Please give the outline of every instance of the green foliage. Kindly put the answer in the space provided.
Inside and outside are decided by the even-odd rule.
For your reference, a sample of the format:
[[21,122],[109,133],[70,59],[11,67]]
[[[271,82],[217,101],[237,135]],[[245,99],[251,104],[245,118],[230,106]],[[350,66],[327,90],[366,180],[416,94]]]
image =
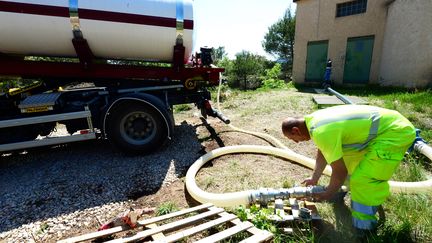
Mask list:
[[220,47],[212,49],[212,55],[213,61],[216,66],[219,66],[219,62],[223,60],[223,59],[227,57],[227,54],[225,50],[225,47],[221,46]]
[[35,80],[26,79],[16,78],[9,78],[5,79],[0,79],[0,92],[6,92],[10,89],[15,88],[22,88],[39,82],[41,81]]
[[239,207],[236,212],[240,213],[237,215],[240,219],[244,220],[244,219],[246,215],[246,220],[250,220],[257,228],[267,230],[273,233],[276,232],[276,227],[274,223],[270,220],[270,216],[274,214],[272,209],[266,208],[260,208],[254,205],[253,205],[248,209],[246,209],[242,207]]
[[148,61],[130,60],[100,60],[100,62],[105,62],[109,64],[116,65],[135,66],[155,67],[164,67],[168,68],[172,66],[172,64],[171,63],[159,62]]
[[285,87],[285,81],[279,78],[281,74],[281,65],[278,63],[274,65],[273,68],[265,70],[265,74],[262,86],[261,88],[266,89],[279,89]]
[[39,227],[38,231],[35,233],[39,235],[40,234],[42,234],[46,232],[50,227],[47,222],[43,222]]
[[251,89],[255,89],[261,85],[261,77],[264,72],[264,70],[266,63],[266,59],[263,57],[252,53],[247,51],[243,51],[236,54],[235,60],[233,61],[231,83],[229,83],[231,87],[240,88],[244,90]]
[[25,59],[23,60],[32,61],[36,61],[53,62],[67,62],[78,63],[79,61],[79,59],[77,58],[71,58],[57,57],[53,57],[35,56],[27,56],[23,58]]
[[280,60],[284,60],[284,73],[286,78],[291,71],[294,54],[294,50],[295,24],[295,15],[293,15],[291,10],[292,9],[288,8],[285,13],[283,17],[274,24],[270,26],[267,33],[266,33],[262,42],[262,46],[266,52],[276,57]]
[[233,72],[234,66],[234,62],[227,57],[226,56],[221,59],[223,60],[218,61],[218,62],[217,66],[225,69],[225,72],[222,74],[224,79],[228,80],[230,88],[231,87],[233,86],[229,83],[236,78],[235,77]]
[[240,220],[243,221],[247,221],[248,219],[248,214],[245,207],[243,206],[239,206],[239,207],[235,209],[235,213]]
[[282,188],[289,188],[293,187],[295,183],[294,183],[292,179],[288,178],[286,178],[282,183]]
[[171,202],[167,202],[162,204],[157,208],[156,213],[157,216],[164,215],[174,212],[179,210],[175,203]]
[[184,111],[188,111],[192,109],[191,105],[189,104],[181,104],[177,105],[174,105],[173,109],[174,113],[178,113]]
[[283,227],[281,227],[271,218],[277,217],[274,212],[272,208],[261,208],[257,206],[253,205],[249,209],[242,206],[235,209],[235,213],[239,219],[243,221],[248,220],[252,222],[254,226],[260,229],[266,230],[273,233],[274,237],[272,241],[276,243],[283,242],[314,242],[314,236],[308,223],[297,222],[297,226],[301,227],[301,229],[295,227],[293,234],[288,234],[283,231]]

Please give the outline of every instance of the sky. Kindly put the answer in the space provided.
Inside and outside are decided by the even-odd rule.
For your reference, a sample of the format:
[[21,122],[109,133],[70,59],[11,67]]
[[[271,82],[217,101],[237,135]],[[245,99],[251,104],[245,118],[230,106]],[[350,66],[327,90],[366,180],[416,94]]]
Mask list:
[[292,0],[194,0],[194,18],[195,40],[195,51],[198,51],[200,46],[207,46],[216,48],[220,46],[224,46],[229,58],[234,58],[235,54],[244,50],[271,58],[263,49],[261,44],[269,27],[283,17],[285,10],[291,6],[292,11],[295,11],[296,4],[292,4]]

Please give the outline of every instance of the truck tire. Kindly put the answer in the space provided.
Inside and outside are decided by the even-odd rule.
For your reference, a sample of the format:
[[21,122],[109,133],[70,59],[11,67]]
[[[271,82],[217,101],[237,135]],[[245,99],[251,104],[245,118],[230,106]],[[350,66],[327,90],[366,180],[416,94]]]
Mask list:
[[168,136],[168,129],[163,116],[158,110],[145,103],[139,102],[126,102],[115,107],[110,113],[106,128],[106,133],[109,140],[115,147],[128,154],[137,154],[153,152],[157,149],[164,143]]

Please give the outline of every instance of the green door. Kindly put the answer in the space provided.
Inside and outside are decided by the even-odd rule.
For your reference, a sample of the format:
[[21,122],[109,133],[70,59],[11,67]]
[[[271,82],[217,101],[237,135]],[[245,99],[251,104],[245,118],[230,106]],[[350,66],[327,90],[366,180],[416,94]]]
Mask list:
[[316,42],[309,42],[307,48],[306,70],[305,81],[310,81],[315,82],[317,81],[322,82],[325,71],[327,59],[328,41],[318,41]]
[[369,36],[366,37],[349,38],[347,42],[346,56],[345,60],[344,73],[344,83],[354,83],[363,84],[368,83],[370,74],[370,70],[373,50],[374,40],[374,36]]

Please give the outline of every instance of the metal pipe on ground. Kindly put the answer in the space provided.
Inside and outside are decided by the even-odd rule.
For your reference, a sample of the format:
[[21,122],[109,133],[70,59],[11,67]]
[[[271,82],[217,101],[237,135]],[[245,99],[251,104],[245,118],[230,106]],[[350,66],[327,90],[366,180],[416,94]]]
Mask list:
[[349,99],[338,92],[332,89],[332,88],[328,86],[324,89],[334,95],[339,99],[346,104],[355,104],[354,102]]

